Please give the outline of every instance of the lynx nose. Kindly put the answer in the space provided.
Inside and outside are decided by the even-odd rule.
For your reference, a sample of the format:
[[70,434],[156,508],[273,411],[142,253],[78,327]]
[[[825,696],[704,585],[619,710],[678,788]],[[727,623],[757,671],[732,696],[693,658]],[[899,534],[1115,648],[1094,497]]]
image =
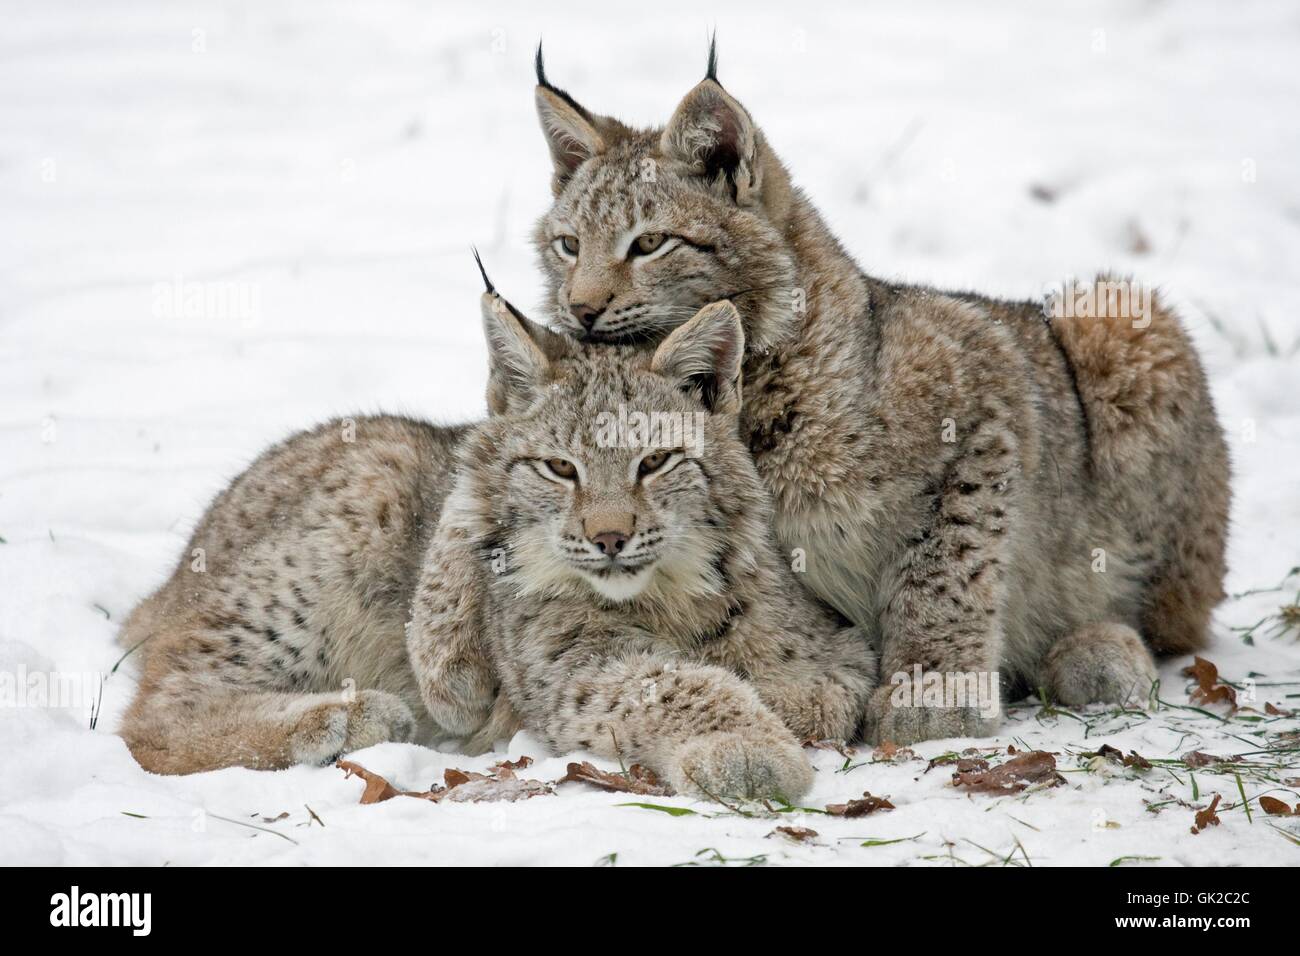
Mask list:
[[582,529],[588,540],[599,549],[607,557],[612,558],[617,556],[626,546],[634,531],[636,519],[635,513],[600,510],[591,513],[583,518]]
[[628,541],[628,535],[618,531],[604,531],[589,538],[607,557],[614,557],[620,553]]
[[582,303],[571,303],[570,308],[570,312],[586,330],[590,331],[593,327],[596,321],[605,309],[603,307],[598,308]]

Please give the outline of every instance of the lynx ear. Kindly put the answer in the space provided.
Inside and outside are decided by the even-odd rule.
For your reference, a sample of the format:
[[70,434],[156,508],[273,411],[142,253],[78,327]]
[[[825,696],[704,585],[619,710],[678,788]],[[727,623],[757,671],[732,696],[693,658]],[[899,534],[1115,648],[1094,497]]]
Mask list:
[[723,89],[716,76],[716,45],[711,42],[707,75],[679,104],[661,137],[660,150],[664,156],[684,164],[689,172],[727,189],[737,204],[748,205],[758,200],[761,185],[760,167],[756,160],[757,133],[750,116],[741,105]]
[[555,335],[523,317],[506,300],[492,292],[485,292],[481,299],[481,308],[489,355],[489,380],[487,394],[489,413],[495,415],[528,406],[539,397],[548,379],[551,361],[546,350],[547,337]]
[[676,329],[660,344],[651,361],[651,370],[676,383],[678,387],[696,394],[707,408],[716,414],[736,414],[741,409],[744,335],[740,316],[731,301],[723,300],[705,306],[690,320]]
[[502,414],[535,401],[549,379],[552,361],[570,352],[571,347],[567,339],[529,320],[497,293],[488,278],[480,260],[479,265],[487,288],[481,299],[481,312],[489,355],[489,378],[487,398],[490,415]]
[[567,92],[550,84],[545,75],[541,43],[539,43],[535,63],[538,84],[535,93],[535,101],[541,126],[549,148],[554,167],[553,190],[557,196],[573,173],[583,162],[606,149],[608,144],[598,128],[603,123],[575,101]]

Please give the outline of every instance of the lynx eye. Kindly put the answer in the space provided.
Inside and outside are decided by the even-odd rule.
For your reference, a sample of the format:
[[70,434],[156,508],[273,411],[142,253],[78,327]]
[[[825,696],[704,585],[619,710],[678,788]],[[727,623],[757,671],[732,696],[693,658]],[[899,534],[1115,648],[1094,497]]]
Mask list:
[[667,462],[672,452],[661,450],[650,454],[642,458],[638,466],[638,476],[645,476],[653,473],[661,469]]
[[560,255],[570,258],[575,258],[579,252],[579,241],[576,237],[569,235],[562,235],[553,240],[553,247]]
[[630,256],[649,255],[659,250],[667,240],[667,236],[662,233],[647,233],[635,238],[629,250]]
[[560,478],[571,480],[575,478],[577,474],[576,466],[570,461],[560,458],[551,458],[544,460],[545,466],[551,473]]

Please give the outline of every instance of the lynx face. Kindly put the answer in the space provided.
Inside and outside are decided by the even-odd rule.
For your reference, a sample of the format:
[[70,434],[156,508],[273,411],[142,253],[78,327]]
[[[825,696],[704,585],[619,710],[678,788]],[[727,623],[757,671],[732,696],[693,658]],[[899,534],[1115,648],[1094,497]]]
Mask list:
[[708,308],[667,340],[653,356],[637,349],[603,346],[587,348],[533,325],[495,300],[485,310],[494,370],[506,395],[505,414],[489,422],[481,448],[492,460],[476,474],[478,493],[489,497],[497,544],[504,550],[506,570],[524,592],[586,587],[612,603],[653,598],[661,589],[715,594],[725,586],[715,566],[723,547],[726,510],[755,497],[762,508],[763,493],[751,460],[736,435],[743,336],[735,310],[727,302]]
[[538,111],[555,166],[553,207],[540,219],[533,236],[547,281],[554,326],[585,341],[622,342],[658,339],[694,315],[704,304],[724,298],[734,300],[752,347],[770,345],[791,322],[794,266],[762,188],[763,168],[776,160],[764,155],[761,137],[742,107],[710,77],[688,95],[664,130],[635,131],[614,120],[592,114],[547,82],[539,61]]
[[[610,601],[624,601],[640,595],[657,575],[705,589],[715,586],[709,559],[713,550],[706,528],[713,509],[710,478],[700,457],[676,442],[654,442],[642,447],[602,447],[606,430],[600,423],[618,415],[617,407],[596,408],[608,394],[605,387],[583,389],[578,377],[595,369],[569,369],[556,395],[543,401],[513,452],[505,494],[514,517],[512,549],[529,590],[577,577]],[[685,417],[695,412],[660,383],[627,379],[635,398],[631,414],[679,405]],[[552,426],[558,422],[571,423],[570,428]]]

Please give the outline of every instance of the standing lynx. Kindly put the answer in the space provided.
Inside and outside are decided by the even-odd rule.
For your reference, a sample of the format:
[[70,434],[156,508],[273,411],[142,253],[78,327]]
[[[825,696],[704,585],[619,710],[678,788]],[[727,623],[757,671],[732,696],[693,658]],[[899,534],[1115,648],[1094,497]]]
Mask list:
[[452,729],[470,730],[488,716],[443,710],[450,684],[475,683],[486,705],[492,689],[482,659],[460,659],[458,651],[477,646],[486,649],[504,692],[476,745],[513,729],[515,717],[559,751],[579,749],[645,763],[681,790],[709,796],[799,796],[812,780],[798,737],[854,737],[875,681],[874,657],[864,639],[803,590],[774,547],[769,498],[737,433],[744,332],[731,303],[710,304],[666,339],[654,353],[627,347],[588,347],[541,329],[490,294],[484,298],[497,416],[476,429],[461,448],[456,485],[447,500],[414,600],[410,656],[432,715]]
[[[1068,704],[1142,697],[1155,674],[1151,652],[1183,653],[1204,646],[1211,609],[1221,599],[1229,493],[1228,457],[1201,366],[1178,320],[1157,297],[1085,318],[1068,303],[1007,302],[879,280],[864,274],[832,235],[746,111],[717,81],[715,60],[663,129],[638,130],[590,111],[547,81],[538,50],[536,102],[553,163],[554,202],[534,234],[558,327],[586,341],[632,342],[661,337],[714,299],[734,300],[748,339],[740,431],[775,502],[777,539],[806,553],[809,586],[868,633],[880,652],[882,684],[868,711],[874,736],[899,742],[992,733],[997,722],[971,706],[913,706],[914,676],[1000,674],[1018,688],[1043,687]],[[1083,291],[1112,302],[1113,284],[1104,278]]]

